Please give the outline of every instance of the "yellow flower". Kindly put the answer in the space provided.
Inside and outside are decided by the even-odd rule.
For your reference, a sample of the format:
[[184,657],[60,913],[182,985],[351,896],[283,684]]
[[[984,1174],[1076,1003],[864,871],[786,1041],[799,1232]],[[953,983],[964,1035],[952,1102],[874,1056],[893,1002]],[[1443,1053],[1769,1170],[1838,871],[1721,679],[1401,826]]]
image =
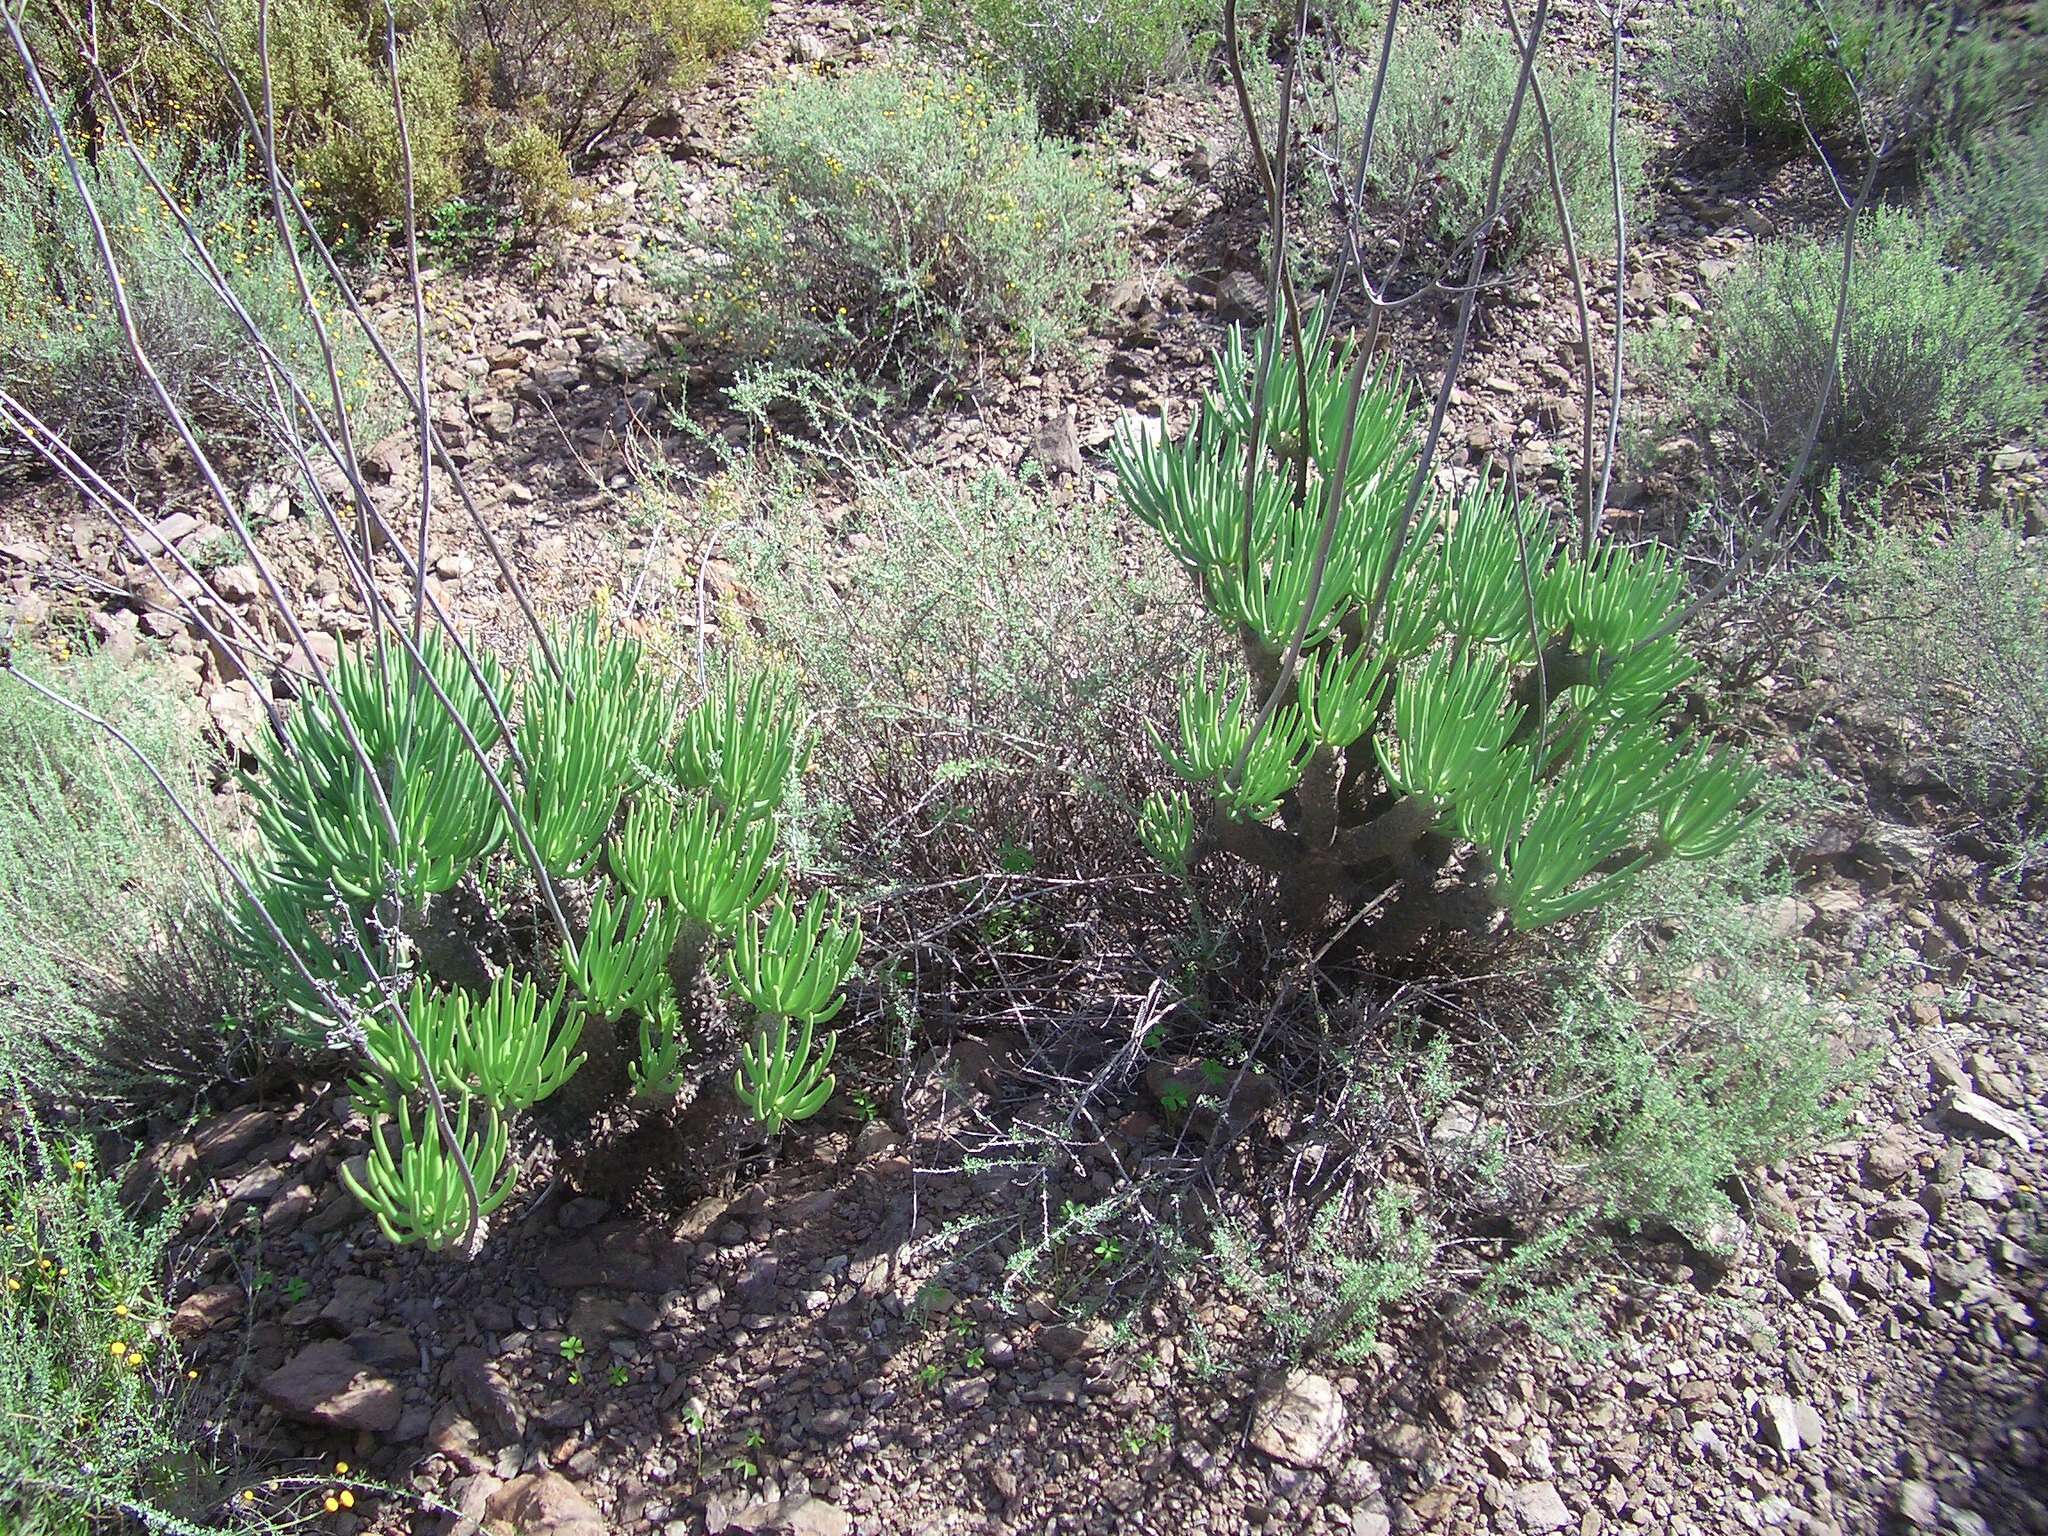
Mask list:
[[127,1349],[126,1343],[118,1339],[111,1342],[109,1346],[109,1353],[117,1358],[123,1356]]
[[125,1303],[117,1304],[113,1309],[116,1316],[124,1318],[130,1316],[130,1308]]
[[323,1506],[327,1513],[333,1514],[339,1512],[341,1506],[338,1498],[330,1494],[323,1501]]
[[351,1491],[344,1489],[338,1495],[340,1504],[345,1508],[353,1508],[354,1498]]
[[338,1460],[335,1464],[334,1468],[336,1475],[346,1475],[349,1470],[349,1463],[344,1460]]

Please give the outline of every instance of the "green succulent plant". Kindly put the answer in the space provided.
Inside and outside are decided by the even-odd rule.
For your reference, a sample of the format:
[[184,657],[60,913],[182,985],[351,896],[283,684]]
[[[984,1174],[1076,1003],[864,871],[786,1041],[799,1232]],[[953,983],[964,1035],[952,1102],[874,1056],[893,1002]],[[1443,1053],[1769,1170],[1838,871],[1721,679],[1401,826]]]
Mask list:
[[782,808],[791,774],[801,770],[801,716],[793,680],[758,673],[744,683],[730,671],[683,719],[675,751],[675,772],[684,786],[708,791],[725,811],[740,822],[751,822],[774,816]]
[[611,849],[612,866],[621,883],[638,896],[667,902],[691,920],[719,934],[730,936],[743,916],[759,908],[781,884],[781,872],[772,859],[776,831],[772,820],[738,821],[700,795],[681,803],[643,796],[634,806]]
[[741,1047],[741,1064],[734,1078],[735,1093],[767,1135],[775,1136],[786,1122],[808,1118],[822,1108],[834,1091],[835,1079],[827,1070],[836,1050],[836,1034],[828,1034],[821,1050],[813,1051],[814,1024],[779,1015],[763,1022],[753,1041]]
[[681,914],[660,901],[606,887],[595,897],[585,934],[578,943],[562,945],[562,966],[585,1009],[601,1018],[615,1020],[652,1006],[669,983],[667,966],[681,933]]
[[844,1000],[839,991],[858,953],[862,934],[857,917],[849,923],[838,901],[822,895],[813,897],[799,918],[794,902],[784,893],[765,920],[757,918],[741,927],[726,962],[735,990],[762,1013],[797,1019],[808,1025],[824,1023],[837,1015]]
[[455,1016],[454,1069],[487,1102],[498,1110],[523,1110],[554,1095],[586,1059],[574,1054],[585,1023],[578,1009],[564,1007],[565,987],[560,981],[551,994],[543,995],[530,977],[520,980],[505,970],[482,997],[473,999],[462,993],[452,994],[449,1006]]
[[[399,1246],[417,1241],[431,1251],[442,1251],[462,1243],[467,1234],[472,1249],[480,1243],[486,1219],[502,1205],[515,1186],[517,1170],[507,1159],[508,1138],[504,1118],[485,1106],[484,1124],[472,1131],[472,1100],[465,1097],[451,1114],[451,1129],[463,1155],[459,1164],[429,1118],[416,1127],[410,1101],[400,1100],[396,1123],[380,1120],[370,1139],[370,1149],[360,1178],[345,1164],[341,1174],[344,1184],[373,1217],[388,1240]],[[478,1195],[478,1209],[472,1214],[462,1166],[466,1163]]]
[[1405,387],[1360,362],[1349,342],[1312,316],[1301,349],[1261,355],[1287,328],[1273,327],[1252,347],[1234,331],[1219,356],[1217,381],[1180,441],[1150,427],[1121,434],[1112,451],[1125,505],[1158,533],[1243,656],[1237,668],[1197,660],[1183,681],[1177,742],[1154,738],[1169,768],[1207,803],[1204,811],[1155,794],[1140,812],[1139,836],[1169,870],[1216,849],[1249,859],[1272,873],[1291,921],[1311,929],[1345,922],[1356,904],[1388,891],[1390,942],[1438,923],[1486,923],[1499,913],[1525,929],[1560,920],[1604,900],[1649,861],[1710,855],[1738,836],[1762,778],[1686,737],[1672,698],[1695,668],[1674,623],[1683,577],[1663,554],[1602,543],[1582,551],[1562,546],[1539,508],[1485,477],[1450,505],[1415,478],[1421,439]]
[[628,1069],[634,1098],[647,1102],[671,1102],[682,1087],[684,1049],[679,1006],[671,990],[658,999],[653,1007],[641,1014],[637,1026],[637,1052]]
[[484,690],[498,691],[502,679],[494,661],[479,657],[480,685],[450,643],[429,632],[420,644],[423,668],[388,645],[381,656],[351,652],[328,670],[332,693],[314,687],[288,721],[284,741],[267,734],[258,740],[258,772],[245,778],[275,887],[317,904],[334,894],[364,904],[390,893],[416,899],[447,890],[503,839],[506,826],[477,752],[490,753],[502,735]]
[[510,1121],[550,1100],[547,1126],[573,1141],[579,1115],[626,1123],[688,1092],[700,1040],[717,1041],[723,985],[760,1010],[759,1039],[743,1049],[735,1084],[748,1108],[775,1129],[812,1113],[829,1097],[835,1036],[818,1047],[813,1031],[842,1010],[841,987],[860,949],[860,927],[829,894],[793,901],[776,854],[779,810],[803,761],[803,715],[788,679],[728,673],[687,713],[647,666],[639,643],[588,616],[528,657],[512,707],[506,674],[486,656],[471,661],[440,631],[424,631],[414,663],[396,631],[344,656],[287,717],[282,740],[264,744],[249,780],[261,842],[245,877],[254,898],[238,898],[222,913],[240,954],[272,975],[311,1039],[355,1053],[354,1094],[376,1122],[367,1159],[348,1184],[393,1242],[474,1249],[483,1219],[507,1194]]
[[1140,838],[1147,850],[1170,873],[1184,877],[1189,869],[1195,837],[1195,819],[1187,792],[1182,789],[1152,792],[1142,806],[1139,827]]
[[364,1052],[375,1075],[358,1078],[353,1087],[357,1099],[392,1113],[409,1097],[423,1093],[428,1081],[450,1090],[458,1086],[457,1053],[458,1008],[449,998],[436,992],[424,978],[416,978],[402,1004],[371,1010],[364,1019]]

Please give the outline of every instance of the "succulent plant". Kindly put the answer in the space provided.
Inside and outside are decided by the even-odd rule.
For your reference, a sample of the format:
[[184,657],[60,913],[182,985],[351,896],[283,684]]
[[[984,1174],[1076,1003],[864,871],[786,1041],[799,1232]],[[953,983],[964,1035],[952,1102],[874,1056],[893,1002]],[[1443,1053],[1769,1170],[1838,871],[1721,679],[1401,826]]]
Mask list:
[[1274,356],[1263,394],[1254,382],[1279,326],[1253,346],[1233,331],[1192,428],[1178,442],[1153,429],[1123,433],[1112,449],[1125,505],[1158,533],[1237,644],[1241,662],[1218,669],[1200,659],[1184,680],[1177,741],[1157,740],[1166,763],[1207,806],[1155,794],[1141,810],[1140,838],[1175,873],[1220,850],[1248,859],[1272,873],[1292,923],[1327,928],[1384,892],[1395,897],[1380,932],[1396,943],[1434,924],[1508,919],[1524,929],[1559,920],[1605,899],[1649,861],[1713,854],[1739,835],[1762,775],[1686,737],[1672,695],[1695,670],[1673,623],[1682,579],[1661,553],[1600,544],[1583,553],[1559,545],[1541,511],[1488,478],[1450,503],[1413,483],[1421,443],[1404,388],[1361,362],[1320,316],[1312,316],[1301,348]]
[[[725,674],[680,719],[673,691],[654,678],[638,645],[589,618],[531,657],[510,710],[503,672],[429,631],[412,653],[395,634],[342,658],[326,687],[310,690],[248,780],[262,841],[249,878],[256,898],[228,914],[245,952],[280,978],[295,1011],[359,1058],[354,1096],[374,1120],[369,1157],[348,1183],[392,1241],[474,1250],[482,1222],[515,1182],[509,1131],[514,1117],[539,1111],[572,1142],[586,1123],[625,1124],[661,1111],[736,1060],[735,1090],[768,1133],[817,1112],[830,1096],[833,1036],[814,1049],[814,1030],[841,1011],[841,988],[860,950],[860,926],[829,896],[794,899],[774,854],[784,794],[804,759],[804,719],[787,680]],[[720,1033],[721,985],[757,1009],[756,1039],[742,1046]],[[305,961],[304,977],[285,964],[285,946]]]

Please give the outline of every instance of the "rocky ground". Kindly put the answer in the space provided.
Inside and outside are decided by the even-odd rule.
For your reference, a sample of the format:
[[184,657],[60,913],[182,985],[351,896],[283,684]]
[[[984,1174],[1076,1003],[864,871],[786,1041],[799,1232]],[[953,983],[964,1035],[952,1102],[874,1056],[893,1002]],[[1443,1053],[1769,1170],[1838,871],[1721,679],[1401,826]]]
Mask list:
[[[334,1532],[470,1530],[485,1519],[533,1536],[712,1532],[1473,1532],[2048,1532],[2048,1379],[2040,1332],[2048,1258],[2048,943],[2041,920],[1941,838],[1942,818],[1896,787],[1882,739],[1794,658],[1773,682],[1774,730],[1845,783],[1848,806],[1805,853],[1799,894],[1771,911],[1829,984],[1873,952],[1900,954],[1909,983],[1880,1035],[1850,1135],[1753,1182],[1732,1256],[1640,1242],[1595,1302],[1612,1347],[1590,1362],[1529,1339],[1479,1354],[1434,1347],[1441,1318],[1404,1317],[1364,1366],[1279,1368],[1262,1322],[1221,1285],[1163,1293],[1118,1327],[1088,1318],[1057,1279],[1005,1284],[1038,1187],[1008,1170],[963,1170],[961,1126],[997,1098],[1017,1042],[959,1038],[874,1096],[901,1114],[815,1121],[788,1137],[778,1162],[713,1171],[699,1200],[658,1220],[537,1180],[501,1214],[485,1257],[462,1269],[383,1245],[334,1176],[362,1129],[332,1092],[250,1099],[151,1149],[147,1170],[192,1193],[192,1287],[176,1310],[201,1405],[253,1468],[222,1491],[311,1514]],[[900,45],[899,24],[879,5],[779,4],[763,37],[598,176],[593,224],[544,253],[445,267],[430,280],[437,420],[493,526],[551,604],[695,582],[716,520],[696,500],[712,440],[744,445],[749,433],[708,390],[683,393],[695,435],[670,420],[679,392],[647,263],[665,236],[649,205],[665,176],[692,211],[714,210],[747,96],[796,70],[851,67]],[[1202,85],[1171,92],[1109,130],[1133,229],[1133,272],[1104,295],[1105,325],[1074,364],[1001,378],[879,425],[906,455],[937,468],[1046,466],[1064,495],[1105,496],[1105,445],[1124,411],[1186,411],[1222,322],[1256,312],[1256,214],[1233,195],[1225,98]],[[26,613],[77,613],[112,645],[166,640],[224,736],[240,746],[262,718],[112,539],[42,486],[0,501],[0,555]],[[1578,439],[1576,315],[1554,259],[1491,301],[1453,403],[1449,476],[1514,450],[1538,477]],[[1659,160],[1656,217],[1631,240],[1630,314],[1685,326],[1723,264],[1816,207],[1809,173],[1668,153]],[[358,628],[279,475],[254,467],[241,489],[326,648]],[[432,552],[437,588],[467,622],[511,628],[482,544],[450,514]],[[1143,1115],[1116,1136],[1077,1144],[1071,1180],[1107,1192],[1160,1145]],[[1616,487],[1617,518],[1668,516],[1688,468],[1682,445]],[[169,489],[159,532],[190,552],[221,536],[203,502]],[[1443,354],[1442,317],[1413,312],[1393,344],[1425,373]],[[652,461],[679,472],[678,524],[634,515]],[[415,469],[398,443],[369,455],[378,495],[403,503]],[[2017,443],[1994,460],[2003,483],[2040,489],[2039,458]],[[1613,319],[1610,265],[1589,263],[1596,349]],[[1571,46],[1598,43],[1591,6],[1552,8]],[[224,570],[219,589],[258,614],[253,574]],[[367,291],[387,317],[405,308],[389,281]]]

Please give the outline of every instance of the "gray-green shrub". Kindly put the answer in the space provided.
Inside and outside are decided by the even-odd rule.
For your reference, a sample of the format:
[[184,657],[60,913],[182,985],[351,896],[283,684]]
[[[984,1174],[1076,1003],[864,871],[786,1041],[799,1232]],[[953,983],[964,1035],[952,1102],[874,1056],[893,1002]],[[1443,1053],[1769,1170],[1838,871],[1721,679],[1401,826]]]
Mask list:
[[[1439,19],[1424,16],[1399,25],[1380,106],[1367,189],[1376,214],[1392,220],[1409,245],[1439,255],[1470,234],[1483,213],[1492,161],[1518,78],[1520,59],[1506,30],[1489,20],[1473,16],[1456,32]],[[1566,205],[1580,251],[1596,250],[1614,238],[1613,193],[1608,154],[1609,93],[1601,70],[1569,67],[1552,55],[1539,64]],[[1527,101],[1505,166],[1499,204],[1501,225],[1489,252],[1502,267],[1558,242],[1560,234],[1535,105]],[[1322,136],[1345,186],[1354,174],[1373,84],[1376,44],[1344,66],[1335,85],[1336,137]],[[1646,143],[1642,130],[1625,101],[1617,137],[1624,207],[1632,220],[1643,210]],[[1256,72],[1255,102],[1269,141],[1277,118],[1277,74],[1269,67]],[[1332,204],[1327,177],[1311,168],[1301,188],[1311,208],[1326,209]],[[1295,112],[1326,119],[1321,84]]]
[[[1914,465],[1947,460],[2034,421],[2043,398],[2029,367],[2030,322],[1998,273],[1975,264],[1952,268],[1945,258],[1943,228],[1896,209],[1866,212],[1859,230],[1837,388],[1823,415],[1810,472],[1817,478],[1838,467],[1854,481],[1880,481]],[[1650,373],[1682,413],[1748,463],[1789,472],[1820,402],[1833,348],[1841,255],[1836,238],[1795,237],[1767,243],[1716,285],[1707,309],[1706,341],[1675,327],[1660,333],[1644,350]]]
[[1156,82],[1185,75],[1200,66],[1214,44],[1221,11],[1219,0],[926,0],[920,12],[924,29],[945,41],[961,43],[1000,80],[1019,80],[1035,103],[1042,126],[1063,132]]
[[[83,453],[117,459],[164,421],[161,408],[130,357],[86,212],[54,145],[33,151],[0,149],[0,382]],[[172,398],[210,441],[261,440],[280,426],[263,362],[196,263],[184,234],[131,157],[111,149],[83,171],[108,231],[142,345]],[[298,299],[288,255],[252,183],[228,155],[163,139],[143,146],[159,176],[172,186],[236,295],[314,401],[325,407],[329,396],[313,323]],[[347,405],[358,411],[377,394],[370,351],[309,256],[308,279],[334,334]]]
[[[200,1085],[229,1068],[236,1055],[219,1029],[253,1022],[205,1017],[204,977],[187,975],[188,995],[176,1006],[141,1018],[127,1005],[179,928],[205,921],[211,889],[203,853],[183,831],[134,757],[91,725],[6,678],[0,680],[0,954],[6,955],[7,983],[0,991],[0,1074],[39,1098],[114,1108],[146,1102],[158,1108],[167,1087]],[[58,665],[20,645],[15,665],[126,731],[190,804],[206,804],[207,752],[182,696],[146,658],[124,663],[101,650]]]
[[1772,837],[1760,832],[1708,864],[1662,866],[1606,911],[1557,999],[1554,1026],[1532,1043],[1553,1088],[1550,1117],[1602,1218],[1631,1227],[1661,1223],[1710,1242],[1730,1214],[1729,1183],[1833,1132],[1842,1124],[1843,1093],[1860,1070],[1845,1034],[1854,1013],[1814,995],[1793,944],[1765,915],[1765,905],[1782,886],[1772,875]]
[[1114,201],[1099,172],[1076,161],[1067,145],[1040,137],[1027,106],[994,96],[971,76],[877,68],[842,77],[802,79],[756,102],[727,219],[721,226],[691,232],[705,249],[664,274],[700,347],[733,357],[917,376],[960,373],[986,351],[1019,351],[1034,357],[1065,350],[1089,323],[1088,289],[1113,271]]
[[1890,140],[1894,153],[1963,145],[2015,108],[2034,47],[2025,36],[1995,39],[1985,22],[1954,25],[1949,8],[1867,0],[1818,7],[1809,0],[1702,0],[1666,9],[1652,78],[1695,128],[1734,126],[1776,151],[1805,145],[1809,132],[1829,149],[1842,144],[1861,127]]
[[[1033,491],[995,473],[962,483],[906,471],[866,477],[854,506],[828,530],[823,510],[795,483],[773,496],[735,549],[756,600],[752,620],[765,658],[798,669],[820,730],[819,760],[833,764],[829,790],[813,792],[824,857],[878,881],[995,870],[1026,860],[1045,871],[1139,865],[1128,819],[1155,773],[1144,728],[1171,713],[1172,662],[1183,654],[1193,610],[1162,561],[1124,546],[1112,511],[1081,503],[1053,513]],[[855,548],[841,556],[834,545],[852,535]]]
[[1830,566],[1847,608],[1837,644],[1836,670],[1852,690],[1905,730],[1909,750],[1929,763],[2022,863],[2039,861],[2048,824],[2048,550],[2039,537],[2027,539],[2010,516],[1985,511],[1960,513],[1951,523],[1904,526],[1880,521],[1852,536]]
[[193,1492],[204,1485],[181,1420],[185,1378],[174,1343],[164,1332],[170,1248],[183,1213],[173,1207],[139,1219],[120,1200],[118,1182],[97,1166],[89,1139],[64,1137],[30,1119],[0,1131],[0,1420],[0,1527],[19,1536],[81,1536],[88,1530],[140,1527],[196,1531]]
[[[421,216],[458,195],[506,192],[526,210],[551,206],[543,196],[561,156],[583,157],[605,133],[644,121],[671,85],[699,79],[713,58],[754,35],[763,12],[759,0],[431,0],[397,6],[399,77],[404,90],[415,197]],[[395,223],[405,207],[397,122],[386,71],[384,9],[350,0],[271,0],[268,25],[279,156],[310,208],[334,226],[359,230]],[[200,141],[231,142],[245,133],[214,46],[253,105],[262,102],[256,0],[113,0],[91,8],[102,61],[125,109],[141,122]],[[55,0],[40,0],[26,12],[27,34],[51,89],[66,110],[82,101],[91,83]],[[0,49],[0,100],[12,100],[22,78],[11,49]],[[501,150],[524,132],[524,153],[509,164]],[[532,132],[548,136],[556,157],[535,155]],[[537,187],[519,181],[519,171],[536,167],[543,178]],[[16,126],[0,123],[0,142]]]
[[670,85],[693,84],[708,71],[710,61],[754,36],[766,11],[765,0],[462,0],[450,8],[449,24],[467,75],[481,84],[496,108],[545,133],[572,158],[581,159],[604,136],[647,117]]
[[2038,112],[2030,124],[1978,143],[1965,153],[1943,155],[1934,166],[1926,186],[1927,213],[1944,227],[1951,259],[1958,264],[1979,263],[2002,276],[2019,302],[2031,302],[2048,272],[2048,112]]

